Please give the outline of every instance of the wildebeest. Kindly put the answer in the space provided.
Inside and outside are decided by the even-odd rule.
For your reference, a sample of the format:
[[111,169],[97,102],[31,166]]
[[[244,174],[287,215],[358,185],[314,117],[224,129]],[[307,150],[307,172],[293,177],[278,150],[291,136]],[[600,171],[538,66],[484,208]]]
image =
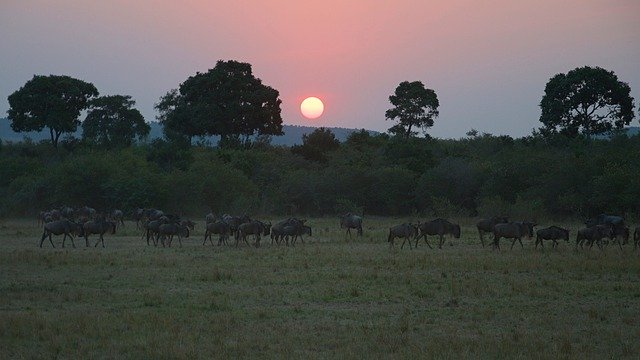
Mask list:
[[132,217],[133,219],[136,223],[136,229],[139,229],[140,227],[141,222],[144,220],[145,214],[145,209],[141,208],[136,208],[133,213]]
[[249,245],[246,239],[247,235],[254,235],[255,242],[255,246],[258,247],[260,246],[260,239],[263,234],[265,236],[270,234],[271,223],[267,224],[257,220],[252,220],[252,221],[240,224],[238,227],[235,246],[238,247],[240,240],[242,240]]
[[205,220],[207,224],[215,222],[217,219],[216,215],[212,212],[210,212],[205,216]]
[[[289,237],[285,237],[285,227],[290,226],[304,226],[305,220],[294,218],[289,218],[279,222],[275,224],[271,227],[271,242],[273,245],[274,239],[277,245],[281,240],[285,240],[287,246],[289,245],[288,238]],[[292,231],[290,228],[288,231]]]
[[222,220],[228,224],[229,224],[231,231],[235,238],[239,237],[238,231],[239,227],[241,224],[251,222],[251,220],[249,216],[245,214],[241,217],[229,215],[230,214],[225,214],[222,216]]
[[185,226],[189,228],[192,232],[195,228],[196,223],[188,219],[184,219],[186,220],[182,220],[179,222],[181,226]]
[[165,215],[163,211],[162,210],[154,209],[150,208],[152,209],[145,209],[144,212],[144,217],[145,217],[150,220],[157,220],[161,218],[161,217]]
[[282,229],[282,234],[284,237],[287,244],[289,243],[289,237],[292,237],[291,243],[292,247],[295,243],[298,237],[299,237],[304,244],[304,241],[302,235],[307,235],[312,236],[312,231],[310,226],[308,226],[301,224],[287,225]]
[[532,237],[531,229],[532,231],[531,223],[519,222],[511,222],[509,223],[499,223],[495,225],[493,230],[494,238],[493,247],[500,249],[499,240],[502,238],[514,239],[513,240],[511,247],[511,250],[517,241],[518,241],[523,249],[522,237]]
[[552,248],[555,248],[558,244],[558,240],[565,240],[567,243],[569,240],[569,230],[556,226],[551,226],[543,229],[537,230],[536,235],[535,249],[540,244],[544,250],[543,240],[549,240],[553,241]]
[[357,229],[357,235],[362,236],[363,232],[362,227],[362,217],[355,215],[351,213],[348,213],[340,217],[340,227],[347,229],[346,233],[351,237],[350,229],[352,228]]
[[117,227],[120,223],[123,227],[125,225],[124,222],[124,216],[123,211],[118,209],[114,209],[110,214],[111,220],[115,222]]
[[607,238],[611,239],[613,235],[613,231],[611,227],[607,225],[595,225],[590,227],[584,228],[579,230],[576,237],[576,250],[579,244],[582,249],[583,247],[583,243],[585,242],[589,243],[589,248],[591,248],[595,242],[601,250],[603,249],[602,244],[602,239]]
[[164,219],[152,220],[147,220],[143,225],[144,230],[143,237],[146,236],[147,245],[150,245],[149,240],[151,239],[156,247],[157,246],[158,232],[160,225],[167,223],[167,219],[163,218]]
[[55,246],[52,241],[52,235],[59,235],[64,234],[62,245],[64,248],[65,241],[68,235],[70,237],[73,247],[75,248],[74,238],[73,235],[82,235],[80,226],[76,223],[72,221],[66,219],[64,220],[60,220],[49,222],[44,224],[43,228],[43,232],[39,246],[42,247],[43,241],[47,236],[53,248]]
[[64,206],[60,208],[60,213],[62,217],[71,220],[73,220],[75,215],[75,212],[73,208],[66,206]]
[[493,233],[494,226],[498,224],[504,223],[508,223],[508,217],[493,217],[489,219],[483,219],[478,222],[476,226],[479,232],[479,236],[483,247],[485,246],[484,237],[484,233]]
[[205,245],[207,238],[209,239],[212,245],[213,245],[211,238],[211,234],[218,234],[219,236],[218,245],[224,244],[228,245],[227,241],[229,237],[231,232],[229,224],[223,221],[219,220],[214,222],[207,223],[204,238],[203,245]]
[[105,247],[104,240],[104,235],[108,230],[112,234],[116,234],[116,223],[112,221],[108,221],[104,219],[100,219],[96,220],[93,220],[86,222],[82,225],[83,229],[83,233],[87,247],[89,246],[88,235],[95,234],[99,235],[99,239],[94,246],[95,248],[101,242],[103,247]]
[[444,243],[444,235],[450,235],[459,240],[461,234],[460,231],[460,225],[452,223],[445,219],[439,218],[428,222],[418,224],[419,235],[415,239],[416,244],[415,245],[417,249],[420,238],[424,237],[426,244],[431,248],[432,248],[428,241],[428,235],[435,235],[439,236],[439,248],[441,248]]
[[84,219],[91,220],[95,218],[96,214],[96,210],[93,208],[87,206],[83,206],[83,207],[77,210],[76,212],[78,216],[79,217]]
[[608,225],[614,227],[624,226],[624,218],[616,215],[611,215],[601,214],[596,217],[585,221],[585,226],[590,227],[597,225]]
[[172,223],[161,224],[158,229],[158,237],[164,248],[165,244],[165,239],[169,238],[168,239],[168,246],[170,247],[174,236],[177,236],[179,243],[180,247],[182,246],[181,239],[183,237],[188,238],[190,234],[188,226],[180,223],[171,222]]
[[418,231],[418,226],[408,223],[402,223],[404,224],[397,225],[389,229],[388,241],[391,249],[394,245],[394,238],[404,238],[401,248],[402,249],[406,241],[408,241],[410,248],[412,247],[411,242],[411,238],[417,235]]

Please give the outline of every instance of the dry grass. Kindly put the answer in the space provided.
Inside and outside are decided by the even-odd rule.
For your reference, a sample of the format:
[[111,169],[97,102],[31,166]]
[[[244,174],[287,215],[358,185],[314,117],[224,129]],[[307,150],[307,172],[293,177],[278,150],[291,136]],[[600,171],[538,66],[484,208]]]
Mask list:
[[627,245],[623,252],[611,246],[607,250],[575,251],[572,244],[561,243],[558,251],[534,251],[532,242],[497,252],[480,246],[472,219],[461,219],[464,237],[432,251],[423,243],[416,249],[390,249],[386,240],[388,228],[408,219],[367,219],[363,237],[347,239],[337,227],[337,219],[309,219],[315,235],[294,247],[272,246],[265,240],[261,248],[202,246],[202,222],[183,248],[148,248],[130,222],[118,235],[106,237],[107,248],[59,248],[61,237],[55,241],[57,248],[37,248],[41,231],[32,220],[0,220],[0,358],[209,358],[213,357],[290,358],[312,357],[373,358],[639,358],[640,352],[640,254]]

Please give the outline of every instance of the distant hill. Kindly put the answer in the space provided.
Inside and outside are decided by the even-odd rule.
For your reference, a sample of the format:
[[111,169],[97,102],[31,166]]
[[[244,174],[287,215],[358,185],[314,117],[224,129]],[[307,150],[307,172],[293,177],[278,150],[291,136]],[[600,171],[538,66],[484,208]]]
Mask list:
[[[292,125],[284,125],[283,128],[284,135],[272,137],[271,145],[278,145],[291,146],[293,145],[302,144],[302,135],[312,133],[317,127]],[[21,141],[25,138],[29,138],[35,142],[49,139],[49,131],[17,133],[12,130],[8,119],[2,118],[0,121],[0,140],[4,141],[17,142]],[[360,131],[360,129],[341,128],[335,127],[329,127],[339,141],[344,142],[352,132]],[[151,130],[148,139],[150,141],[162,137],[162,126],[157,122],[150,122]],[[203,139],[213,144],[217,144],[219,137],[214,136]],[[81,128],[73,134],[76,137],[81,137]],[[368,130],[372,134],[377,134],[379,132]],[[193,141],[198,141],[201,139],[196,139]]]

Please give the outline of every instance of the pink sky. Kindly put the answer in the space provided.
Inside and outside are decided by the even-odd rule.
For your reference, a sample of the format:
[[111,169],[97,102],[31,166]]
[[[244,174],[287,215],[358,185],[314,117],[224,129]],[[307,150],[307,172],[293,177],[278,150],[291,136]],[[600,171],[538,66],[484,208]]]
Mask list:
[[[540,126],[538,105],[546,83],[552,75],[585,65],[599,66],[612,70],[632,87],[632,94],[640,103],[640,1],[632,0],[447,1],[389,0],[329,0],[313,2],[296,0],[177,1],[3,0],[0,9],[0,117],[8,110],[7,96],[36,74],[66,74],[94,83],[103,94],[131,94],[147,120],[155,119],[154,103],[167,91],[176,87],[189,76],[213,67],[218,59],[232,59],[252,63],[255,76],[281,92],[284,123],[289,124],[353,127],[384,131],[393,124],[383,118],[389,106],[388,97],[400,82],[419,80],[437,92],[441,104],[440,115],[430,133],[439,137],[463,137],[471,127],[483,132],[521,136]],[[325,114],[317,120],[307,120],[299,113],[299,103],[307,96],[318,96],[325,101]]]

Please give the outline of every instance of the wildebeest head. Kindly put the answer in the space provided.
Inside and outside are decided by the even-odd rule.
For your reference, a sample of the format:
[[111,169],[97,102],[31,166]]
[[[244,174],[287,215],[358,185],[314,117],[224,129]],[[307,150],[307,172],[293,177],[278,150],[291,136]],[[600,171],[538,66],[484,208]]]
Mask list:
[[453,234],[454,238],[459,239],[461,235],[461,233],[460,226],[457,224],[453,224]]

